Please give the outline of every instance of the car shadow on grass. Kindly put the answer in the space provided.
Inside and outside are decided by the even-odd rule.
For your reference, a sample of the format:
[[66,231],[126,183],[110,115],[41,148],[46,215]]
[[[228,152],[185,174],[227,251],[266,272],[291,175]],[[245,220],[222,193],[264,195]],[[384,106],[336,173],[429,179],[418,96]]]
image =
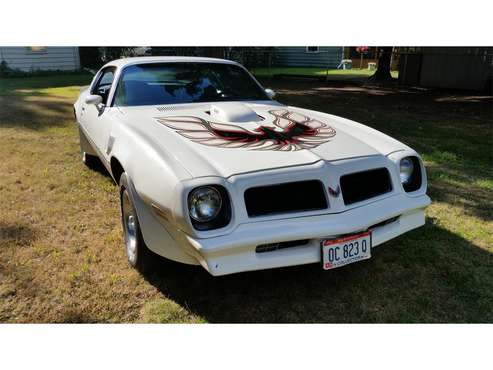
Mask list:
[[[317,264],[243,273],[220,277],[211,277],[202,267],[181,265],[160,259],[150,271],[144,273],[144,277],[167,297],[206,321],[217,323],[258,322],[332,322],[336,323],[377,322],[493,322],[493,254],[479,248],[468,241],[438,226],[437,220],[429,218],[423,228],[411,232],[373,250],[373,257],[369,260],[331,271],[323,271]],[[159,316],[149,320],[159,322]]]
[[92,164],[90,169],[89,170],[93,171],[103,176],[103,177],[111,182],[111,184],[116,185],[110,173],[104,165],[100,158],[95,156],[95,160],[94,164]]
[[0,127],[25,128],[37,131],[52,127],[63,127],[67,125],[67,119],[72,119],[74,120],[72,102],[71,98],[55,97],[25,96],[0,96],[0,103],[3,107],[0,111]]

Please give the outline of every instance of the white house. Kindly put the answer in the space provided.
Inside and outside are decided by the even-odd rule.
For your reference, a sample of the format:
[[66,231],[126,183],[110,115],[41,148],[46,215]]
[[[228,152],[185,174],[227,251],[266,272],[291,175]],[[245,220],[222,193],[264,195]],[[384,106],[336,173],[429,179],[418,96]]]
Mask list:
[[80,60],[78,47],[48,47],[32,46],[30,47],[0,47],[0,62],[5,61],[10,68],[25,71],[48,70],[63,70],[67,71],[80,69]]
[[337,68],[344,56],[344,47],[313,46],[300,46],[296,47],[274,47],[274,62],[277,66],[286,67],[312,67]]

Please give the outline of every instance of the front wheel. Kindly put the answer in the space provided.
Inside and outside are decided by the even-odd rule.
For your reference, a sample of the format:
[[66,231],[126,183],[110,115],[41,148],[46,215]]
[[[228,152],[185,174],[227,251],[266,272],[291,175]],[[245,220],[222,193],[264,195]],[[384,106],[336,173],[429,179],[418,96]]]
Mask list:
[[149,251],[146,246],[143,239],[136,211],[129,192],[126,174],[123,174],[120,179],[120,189],[121,213],[125,247],[127,258],[130,265],[138,270],[142,270],[146,267],[149,256]]

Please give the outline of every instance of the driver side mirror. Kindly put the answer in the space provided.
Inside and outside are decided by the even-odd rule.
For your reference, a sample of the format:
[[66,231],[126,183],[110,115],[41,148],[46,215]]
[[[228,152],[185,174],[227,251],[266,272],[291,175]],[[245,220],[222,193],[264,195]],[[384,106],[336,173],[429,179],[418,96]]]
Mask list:
[[268,88],[264,90],[266,91],[265,92],[270,99],[273,99],[274,98],[276,94],[272,89]]
[[97,106],[101,104],[102,104],[103,98],[99,95],[88,95],[85,100],[85,103],[88,104]]

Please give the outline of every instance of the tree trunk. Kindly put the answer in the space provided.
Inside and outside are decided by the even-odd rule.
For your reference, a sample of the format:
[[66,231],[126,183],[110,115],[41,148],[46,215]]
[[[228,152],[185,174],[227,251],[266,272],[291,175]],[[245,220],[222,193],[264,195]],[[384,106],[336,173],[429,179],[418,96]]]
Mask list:
[[378,64],[377,69],[375,73],[372,77],[373,80],[378,81],[390,81],[392,78],[390,70],[391,66],[391,59],[393,47],[380,47],[379,50]]

